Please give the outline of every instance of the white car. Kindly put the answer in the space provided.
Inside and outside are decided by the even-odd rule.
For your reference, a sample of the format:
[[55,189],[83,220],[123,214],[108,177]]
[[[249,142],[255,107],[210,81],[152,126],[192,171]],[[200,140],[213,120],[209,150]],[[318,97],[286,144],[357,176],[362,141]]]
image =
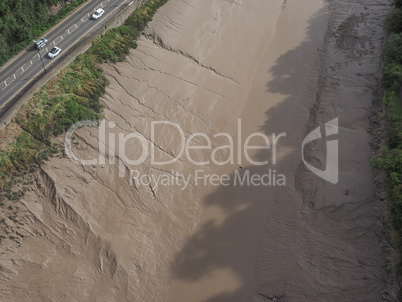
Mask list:
[[60,55],[61,49],[58,47],[54,47],[48,54],[49,58],[53,58],[57,56],[59,53]]
[[102,9],[101,8],[97,9],[92,15],[91,18],[96,20],[97,19],[101,17],[104,13],[105,11]]

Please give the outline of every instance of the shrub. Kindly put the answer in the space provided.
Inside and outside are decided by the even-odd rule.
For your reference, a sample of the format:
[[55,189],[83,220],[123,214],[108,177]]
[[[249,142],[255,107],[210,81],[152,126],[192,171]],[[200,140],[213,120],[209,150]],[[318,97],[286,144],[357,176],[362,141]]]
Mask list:
[[[386,171],[391,174],[396,173],[397,174],[393,176],[395,180],[397,176],[400,179],[402,179],[402,150],[400,149],[392,149],[385,151],[381,157],[371,161],[371,163],[372,167]],[[392,183],[392,185],[396,185],[396,183]]]
[[384,21],[385,29],[389,32],[397,33],[401,33],[402,31],[402,8],[394,8],[387,16]]
[[400,34],[392,34],[388,41],[386,43],[384,50],[384,57],[386,64],[402,64],[402,35]]
[[394,91],[399,90],[399,85],[402,79],[402,66],[401,64],[393,63],[389,63],[384,69],[382,78],[382,82],[385,88],[389,88]]
[[[371,160],[372,167],[383,170],[387,173],[389,189],[388,192],[392,224],[396,232],[393,236],[393,243],[402,254],[402,105],[400,99],[400,87],[402,76],[402,0],[394,0],[395,7],[385,19],[384,24],[389,33],[391,34],[384,48],[383,56],[385,63],[382,79],[382,83],[385,89],[384,101],[386,105],[389,130],[388,137],[388,150],[384,151],[380,158]],[[396,268],[400,278],[402,275],[402,262],[399,262]],[[402,299],[402,290],[398,294]]]

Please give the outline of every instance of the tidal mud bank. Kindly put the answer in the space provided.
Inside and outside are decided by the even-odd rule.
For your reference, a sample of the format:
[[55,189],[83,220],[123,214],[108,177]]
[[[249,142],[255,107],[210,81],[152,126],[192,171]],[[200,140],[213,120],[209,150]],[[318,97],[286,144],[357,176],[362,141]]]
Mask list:
[[[377,90],[379,83],[383,38],[382,20],[389,10],[389,1],[356,0],[347,2],[313,0],[257,1],[170,0],[155,16],[145,34],[125,62],[103,66],[110,83],[103,98],[105,122],[98,128],[87,127],[76,131],[72,150],[82,159],[96,159],[103,152],[107,160],[89,165],[79,165],[66,158],[53,158],[37,173],[33,190],[24,196],[24,204],[34,218],[26,227],[29,233],[19,247],[3,251],[1,258],[2,277],[1,294],[4,301],[57,301],[190,301],[194,302],[259,301],[381,301],[386,295],[385,256],[377,230],[375,191],[369,160],[371,154],[370,119],[374,106],[379,106]],[[302,143],[308,132],[338,118],[339,180],[335,185],[321,179],[305,167],[302,161]],[[325,170],[326,139],[305,146],[304,158],[315,166]],[[274,148],[244,151],[245,138],[254,133],[263,134],[271,144],[282,134]],[[181,154],[182,136],[187,140],[196,133],[204,133],[192,142],[204,146],[207,137],[211,139],[211,147]],[[229,181],[247,175],[270,175],[268,184],[241,184]],[[229,176],[227,184],[205,180],[206,175]],[[223,148],[212,155],[211,151],[228,143],[229,136],[233,139],[234,153]],[[265,144],[260,135],[251,142],[258,145]],[[166,162],[177,159],[168,164],[156,164],[155,159]],[[155,180],[163,178],[171,179],[163,184]],[[286,182],[274,181],[283,176]],[[130,134],[137,136],[124,140]]]

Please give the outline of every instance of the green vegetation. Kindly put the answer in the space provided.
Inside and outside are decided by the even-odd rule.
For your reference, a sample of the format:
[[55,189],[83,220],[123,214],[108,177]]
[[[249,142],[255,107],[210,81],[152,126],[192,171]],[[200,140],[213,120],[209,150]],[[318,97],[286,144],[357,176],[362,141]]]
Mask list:
[[15,179],[35,170],[51,156],[57,153],[62,154],[62,148],[51,143],[53,137],[63,134],[71,125],[80,120],[87,120],[98,121],[102,119],[101,113],[102,109],[100,98],[104,93],[108,83],[99,64],[101,63],[122,61],[131,49],[137,46],[136,41],[147,24],[152,18],[158,8],[167,2],[167,0],[150,0],[134,12],[123,25],[108,31],[102,36],[95,39],[88,51],[78,57],[56,77],[50,81],[36,93],[34,97],[19,110],[13,121],[22,129],[17,137],[13,137],[5,150],[0,150],[0,191],[2,195],[10,200],[15,200],[23,196],[26,190],[21,190],[20,186],[15,185]]
[[[383,56],[385,64],[382,79],[383,86],[385,90],[384,101],[386,105],[389,132],[388,135],[388,145],[379,158],[372,159],[371,165],[375,168],[386,171],[388,176],[389,194],[389,204],[391,215],[391,220],[396,233],[393,237],[393,243],[402,255],[402,112],[401,99],[402,67],[402,0],[394,0],[394,7],[387,17],[384,22],[386,29],[390,35],[385,46]],[[402,278],[402,261],[398,266],[398,273]]]
[[[75,8],[88,0],[32,0],[28,1],[18,0],[0,0],[0,45],[3,45],[0,49],[0,67],[4,64],[11,58],[37,39],[41,37],[45,31],[57,23],[70,12]],[[52,15],[49,10],[50,5],[57,5],[61,6],[60,10],[56,14]]]

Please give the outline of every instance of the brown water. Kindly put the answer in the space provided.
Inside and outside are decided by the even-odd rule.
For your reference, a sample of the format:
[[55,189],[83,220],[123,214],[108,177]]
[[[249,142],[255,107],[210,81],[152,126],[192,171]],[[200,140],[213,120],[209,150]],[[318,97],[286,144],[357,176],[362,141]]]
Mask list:
[[[180,153],[180,137],[176,129],[165,125],[152,134],[151,121],[168,121],[179,125],[187,139],[194,133],[203,132],[211,139],[211,149],[227,144],[227,139],[213,135],[224,132],[233,137],[233,146],[243,146],[247,136],[256,132],[265,134],[272,144],[275,135],[286,134],[278,140],[275,163],[273,150],[249,150],[250,160],[236,148],[233,163],[218,165],[212,163],[211,150],[191,151],[191,159],[211,162],[197,167],[185,154],[172,164],[156,166],[149,155],[138,165],[111,163],[81,167],[68,159],[52,159],[37,176],[37,183],[24,202],[37,219],[28,226],[31,233],[19,249],[10,248],[2,254],[1,266],[3,275],[2,294],[3,301],[51,301],[189,301],[193,302],[276,301],[380,301],[387,277],[383,267],[385,258],[376,234],[376,216],[372,172],[369,167],[370,147],[369,120],[378,82],[383,31],[380,24],[388,9],[387,1],[373,2],[359,0],[348,2],[309,0],[266,1],[170,0],[157,14],[143,37],[124,63],[103,66],[111,83],[104,98],[105,108],[106,155],[114,153],[121,159],[123,149],[115,143],[110,134],[139,132],[158,160],[168,160]],[[301,161],[303,139],[312,130],[335,118],[339,118],[339,182],[335,185],[322,180],[307,169]],[[217,186],[194,179],[196,173],[226,175],[232,180],[246,174],[282,177],[287,185],[246,186],[232,183]],[[98,155],[100,135],[97,127],[78,130],[74,152],[88,159]],[[305,157],[316,167],[325,168],[325,139],[307,147]],[[136,139],[128,141],[125,150],[131,159],[137,158],[144,152]],[[151,183],[130,183],[129,170],[135,171]],[[166,177],[175,180],[164,185],[157,185],[153,177]],[[223,163],[231,154],[221,150],[215,157]],[[253,165],[251,161],[269,161],[263,166]],[[251,140],[251,144],[262,145],[261,137]],[[194,141],[205,146],[205,140],[199,137]]]

